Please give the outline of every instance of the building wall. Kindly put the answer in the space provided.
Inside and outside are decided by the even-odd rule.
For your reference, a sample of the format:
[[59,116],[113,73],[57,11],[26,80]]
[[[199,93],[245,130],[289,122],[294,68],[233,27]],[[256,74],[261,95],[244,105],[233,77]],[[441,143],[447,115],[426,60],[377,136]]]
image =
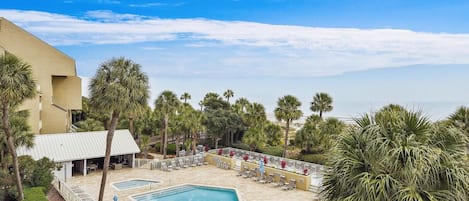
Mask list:
[[72,58],[68,56],[34,36],[5,19],[0,17],[0,54],[6,52],[13,54],[32,66],[33,74],[34,78],[38,84],[38,95],[32,99],[25,101],[20,109],[28,109],[30,112],[29,123],[33,133],[61,133],[68,132],[71,124],[71,109],[81,109],[81,79],[76,75],[75,62]]
[[66,162],[61,162],[60,165],[61,166],[60,169],[56,169],[52,172],[53,174],[53,175],[57,177],[63,181],[68,181],[66,180],[72,178],[72,175],[73,165],[72,161],[68,161]]

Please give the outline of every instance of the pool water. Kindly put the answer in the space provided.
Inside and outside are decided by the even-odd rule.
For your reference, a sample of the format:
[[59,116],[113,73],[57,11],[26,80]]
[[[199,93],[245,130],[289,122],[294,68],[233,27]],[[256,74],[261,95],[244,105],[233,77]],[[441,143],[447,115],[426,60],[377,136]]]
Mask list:
[[185,185],[171,188],[164,190],[156,191],[148,193],[132,196],[132,199],[136,201],[237,201],[239,200],[236,193],[235,189],[227,189],[223,188],[202,186],[190,185]]
[[124,190],[136,188],[147,186],[150,186],[148,185],[159,183],[158,181],[154,181],[141,179],[132,179],[134,180],[129,180],[115,183],[111,184],[117,189],[120,190]]

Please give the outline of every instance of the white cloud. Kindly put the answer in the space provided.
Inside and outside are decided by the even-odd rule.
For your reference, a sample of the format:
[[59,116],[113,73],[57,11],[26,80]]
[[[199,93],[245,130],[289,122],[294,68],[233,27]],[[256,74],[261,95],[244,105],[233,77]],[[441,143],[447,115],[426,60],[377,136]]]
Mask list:
[[252,57],[245,57],[241,60],[237,57],[226,56],[219,61],[227,66],[256,65],[267,75],[277,74],[287,65],[290,69],[291,76],[299,75],[304,76],[334,74],[363,69],[420,64],[442,64],[469,63],[469,34],[427,33],[396,29],[365,29],[343,28],[328,28],[282,25],[275,25],[241,21],[224,21],[194,18],[190,19],[167,19],[129,14],[120,14],[109,11],[91,11],[81,18],[72,16],[43,12],[14,10],[0,10],[0,16],[3,16],[50,43],[56,45],[97,44],[124,44],[146,42],[173,41],[182,41],[186,47],[195,48],[232,46],[239,48],[267,48],[274,55],[282,55],[282,58]]

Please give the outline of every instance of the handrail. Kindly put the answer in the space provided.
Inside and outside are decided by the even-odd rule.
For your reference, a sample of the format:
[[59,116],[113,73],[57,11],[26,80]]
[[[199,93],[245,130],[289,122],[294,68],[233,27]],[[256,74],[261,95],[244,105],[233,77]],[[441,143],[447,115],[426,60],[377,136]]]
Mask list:
[[52,183],[55,188],[64,199],[64,200],[69,201],[81,201],[82,199],[63,181],[56,177],[55,176],[52,182]]
[[64,108],[63,107],[58,105],[54,103],[50,104],[53,106],[54,106],[59,109],[65,112],[69,111],[68,110]]
[[303,173],[304,169],[307,169],[308,174],[320,174],[327,169],[327,166],[322,165],[313,163],[286,158],[271,155],[262,153],[249,151],[230,147],[223,148],[217,149],[212,149],[207,152],[217,154],[220,149],[222,150],[222,155],[228,156],[232,150],[234,153],[233,157],[237,158],[242,160],[244,155],[249,155],[249,161],[257,161],[264,157],[267,157],[269,163],[265,166],[275,167],[273,168],[281,169],[281,161],[285,161],[286,165],[285,170],[294,171],[299,173]]

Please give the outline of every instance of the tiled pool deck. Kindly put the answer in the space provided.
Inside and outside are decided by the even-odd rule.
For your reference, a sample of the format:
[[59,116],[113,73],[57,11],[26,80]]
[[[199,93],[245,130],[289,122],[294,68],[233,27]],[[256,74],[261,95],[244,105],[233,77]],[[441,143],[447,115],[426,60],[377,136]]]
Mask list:
[[[286,191],[281,189],[270,184],[260,184],[255,182],[250,179],[241,178],[236,176],[237,172],[233,170],[225,170],[209,165],[187,168],[170,172],[164,172],[159,170],[139,169],[133,169],[129,168],[118,170],[110,170],[108,174],[108,180],[105,191],[104,200],[112,200],[113,195],[117,194],[120,201],[125,200],[131,200],[127,197],[130,195],[142,193],[171,186],[187,183],[226,187],[237,189],[242,201],[284,201],[288,200],[301,201],[311,201],[315,193],[299,190],[292,190]],[[66,182],[70,187],[79,186],[97,200],[99,193],[100,184],[102,173],[98,171],[84,176],[75,176]],[[111,183],[131,179],[135,178],[161,181],[161,184],[154,184],[150,186],[135,189],[119,191],[112,187]]]

